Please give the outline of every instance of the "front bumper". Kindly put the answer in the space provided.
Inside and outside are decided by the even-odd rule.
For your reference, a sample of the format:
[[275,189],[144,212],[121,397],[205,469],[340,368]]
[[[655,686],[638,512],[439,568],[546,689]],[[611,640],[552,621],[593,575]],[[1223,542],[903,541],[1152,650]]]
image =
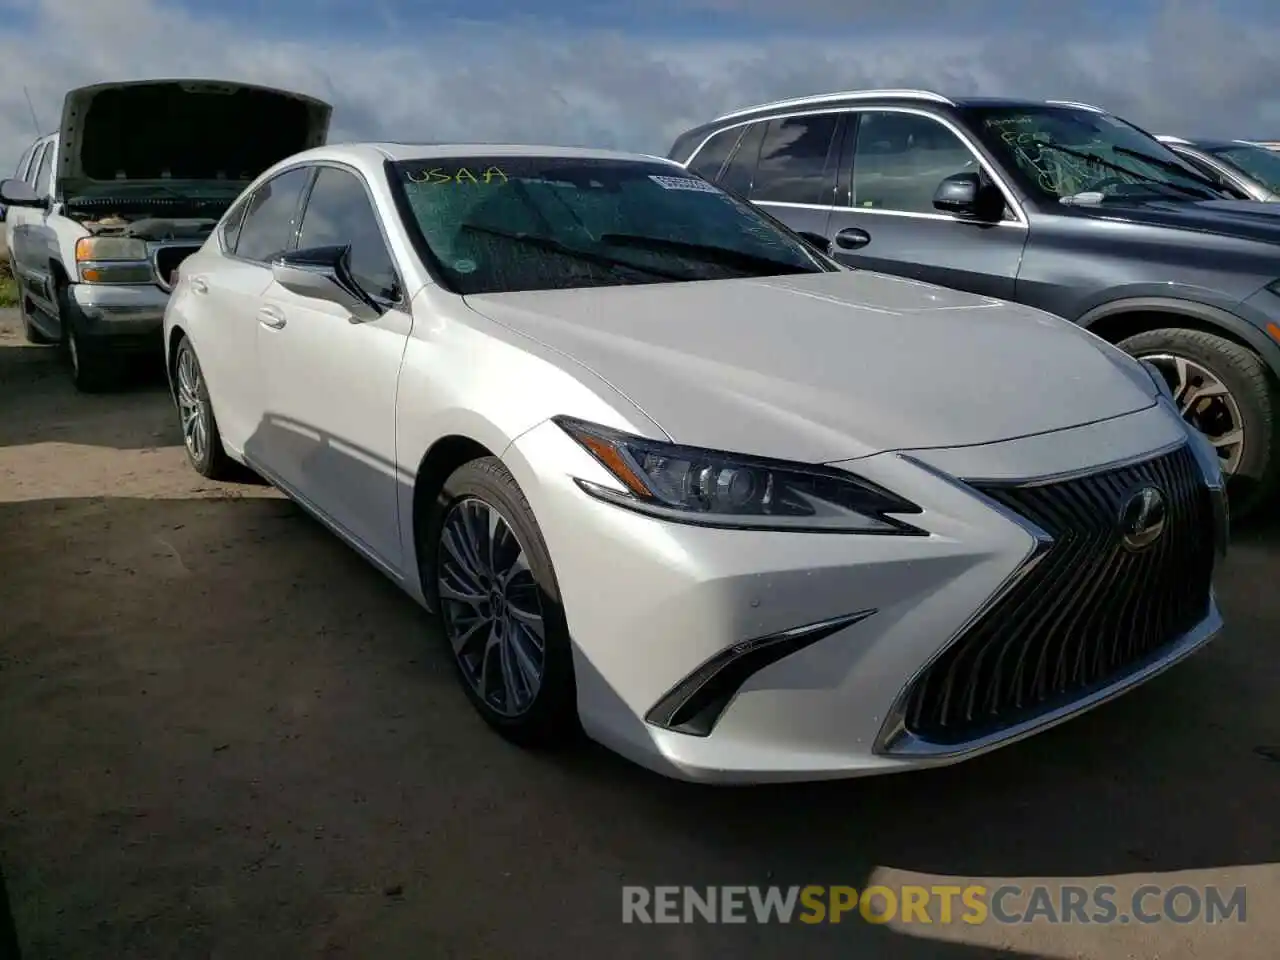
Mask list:
[[[1038,438],[955,451],[881,454],[858,461],[849,469],[926,507],[910,521],[930,531],[929,538],[719,530],[662,522],[593,499],[578,488],[571,476],[617,487],[601,467],[553,424],[544,424],[519,438],[503,455],[533,507],[554,563],[574,649],[580,715],[587,734],[642,765],[676,778],[716,782],[754,782],[840,778],[950,763],[1028,736],[1132,687],[1206,643],[1222,626],[1213,598],[1202,621],[1147,665],[1031,721],[969,742],[932,750],[894,736],[904,694],[918,676],[1041,548],[1029,526],[955,480],[937,462],[968,459],[1013,476],[1040,476],[1056,471],[1061,450],[1074,451],[1074,463],[1104,464],[1157,451],[1188,437],[1177,414],[1161,405],[1128,417],[1058,433],[1049,445]],[[669,714],[682,683],[708,665],[746,651],[748,641],[784,639],[783,655],[760,663],[732,689],[712,725]]]
[[153,285],[75,283],[69,287],[73,303],[80,315],[80,324],[83,336],[97,339],[118,341],[115,345],[123,346],[126,342],[141,347],[153,346],[158,348],[162,344],[163,316],[170,295]]

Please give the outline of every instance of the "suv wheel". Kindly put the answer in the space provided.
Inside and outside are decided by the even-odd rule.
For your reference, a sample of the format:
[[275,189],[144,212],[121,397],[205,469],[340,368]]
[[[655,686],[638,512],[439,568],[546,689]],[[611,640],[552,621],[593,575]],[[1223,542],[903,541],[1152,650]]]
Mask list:
[[77,312],[66,288],[62,285],[56,293],[63,336],[62,344],[71,370],[73,383],[77,390],[87,393],[95,393],[110,389],[117,383],[117,372],[107,351],[85,339],[80,333]]
[[1184,418],[1208,437],[1218,452],[1227,481],[1233,516],[1244,516],[1256,509],[1275,486],[1280,465],[1280,444],[1276,432],[1280,395],[1263,361],[1252,351],[1220,336],[1188,329],[1159,329],[1137,334],[1117,344],[1131,356],[1151,362],[1163,372]]

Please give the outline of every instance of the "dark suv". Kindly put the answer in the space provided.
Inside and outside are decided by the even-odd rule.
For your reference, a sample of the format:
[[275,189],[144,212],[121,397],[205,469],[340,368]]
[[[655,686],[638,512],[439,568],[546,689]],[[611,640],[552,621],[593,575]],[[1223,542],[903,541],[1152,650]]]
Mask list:
[[1069,319],[1163,370],[1185,417],[1211,438],[1231,479],[1233,509],[1239,516],[1257,506],[1275,486],[1280,469],[1280,213],[1280,205],[1248,202],[1195,169],[1141,129],[1085,103],[949,98],[925,91],[896,90],[843,93],[784,101],[738,111],[680,135],[668,155],[691,170],[756,203],[846,264],[1027,304]]

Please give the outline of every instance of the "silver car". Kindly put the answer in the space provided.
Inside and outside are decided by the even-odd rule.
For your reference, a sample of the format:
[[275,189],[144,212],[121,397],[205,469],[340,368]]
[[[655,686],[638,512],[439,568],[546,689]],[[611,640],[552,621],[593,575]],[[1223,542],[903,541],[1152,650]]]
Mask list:
[[184,262],[164,322],[172,382],[191,464],[217,478],[244,464],[269,479],[439,617],[465,693],[487,723],[517,742],[548,745],[585,733],[637,762],[672,777],[728,783],[842,777],[956,762],[1043,729],[1138,684],[1208,642],[1222,627],[1210,580],[1226,541],[1226,508],[1217,456],[1178,416],[1161,377],[1077,326],[1023,306],[842,267],[758,210],[665,160],[601,151],[527,147],[361,144],[317,148],[276,165],[248,188],[203,247]]

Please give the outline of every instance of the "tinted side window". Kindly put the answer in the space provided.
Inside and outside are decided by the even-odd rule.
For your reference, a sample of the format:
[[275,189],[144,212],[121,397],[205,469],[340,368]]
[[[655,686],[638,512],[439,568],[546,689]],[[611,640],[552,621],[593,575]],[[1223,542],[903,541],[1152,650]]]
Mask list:
[[751,125],[747,128],[719,181],[721,187],[744,198],[749,196],[755,175],[761,146],[767,124],[766,120]]
[[729,157],[743,132],[744,128],[734,127],[715,134],[702,147],[688,165],[688,169],[714,182],[718,177],[725,162]]
[[15,179],[25,180],[29,163],[32,158],[32,155],[35,148],[34,145],[25,151],[19,161],[14,175]]
[[301,193],[310,173],[310,168],[297,168],[281,174],[258,187],[251,196],[243,223],[240,228],[235,254],[242,258],[259,261],[266,261],[290,247],[296,228]]
[[36,181],[36,172],[38,169],[42,158],[49,148],[47,144],[37,144],[34,155],[31,159],[31,162],[24,174],[23,178],[26,183],[34,188]]
[[322,167],[307,202],[298,243],[301,248],[349,244],[351,275],[367,293],[389,300],[396,297],[396,273],[380,229],[377,218],[362,181],[349,172],[331,167]]
[[32,181],[33,188],[39,196],[47,196],[51,191],[51,168],[56,146],[52,143],[48,143],[45,148],[41,157],[37,171]]
[[971,151],[953,132],[934,119],[914,114],[890,112],[864,112],[860,116],[854,152],[852,179],[852,203],[855,207],[914,213],[936,213],[931,200],[942,179],[960,172],[981,172],[981,168]]
[[831,195],[823,196],[828,157],[838,124],[838,114],[827,113],[803,117],[778,118],[771,121],[764,136],[750,199],[754,201],[766,201],[820,204],[831,204]]

